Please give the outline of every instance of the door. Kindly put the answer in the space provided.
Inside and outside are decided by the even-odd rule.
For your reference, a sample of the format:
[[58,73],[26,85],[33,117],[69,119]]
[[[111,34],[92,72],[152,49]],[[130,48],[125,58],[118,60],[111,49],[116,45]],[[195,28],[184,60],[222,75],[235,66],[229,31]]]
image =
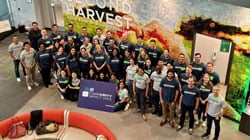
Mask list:
[[198,53],[198,52],[202,54],[201,55],[202,62],[206,63],[205,64],[210,61],[214,63],[214,71],[218,73],[222,84],[227,84],[228,82],[229,75],[231,66],[232,54],[233,51],[232,46],[232,42],[228,41],[229,40],[224,40],[211,37],[197,33],[196,32],[193,48],[193,54]]

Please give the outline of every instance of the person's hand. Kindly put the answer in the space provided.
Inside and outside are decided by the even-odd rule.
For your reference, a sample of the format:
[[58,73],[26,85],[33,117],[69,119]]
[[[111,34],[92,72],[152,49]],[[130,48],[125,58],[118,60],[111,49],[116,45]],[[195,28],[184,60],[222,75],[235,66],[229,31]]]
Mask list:
[[207,117],[207,112],[205,112],[204,116]]
[[172,107],[175,107],[175,102],[174,100],[171,104]]
[[179,103],[178,108],[180,111],[181,109],[181,105]]
[[218,120],[221,118],[218,116],[217,115],[215,119]]
[[162,99],[160,99],[160,103],[163,104],[164,102],[164,100]]
[[193,111],[193,114],[196,114],[197,112],[195,108]]
[[115,105],[118,105],[119,103],[120,102],[116,102]]

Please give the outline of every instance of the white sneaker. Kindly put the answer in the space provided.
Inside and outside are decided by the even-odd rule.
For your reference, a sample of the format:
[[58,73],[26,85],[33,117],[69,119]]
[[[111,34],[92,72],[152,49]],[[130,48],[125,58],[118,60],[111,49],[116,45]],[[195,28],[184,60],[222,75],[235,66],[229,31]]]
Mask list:
[[193,131],[194,130],[190,128],[189,131],[189,135],[192,135]]
[[27,86],[28,90],[31,91],[32,90],[31,86]]
[[60,98],[63,99],[64,99],[64,97],[61,93],[60,95]]
[[199,119],[198,121],[197,119],[195,122],[195,125],[199,125],[200,123]]
[[129,105],[131,104],[127,103],[124,109],[124,111],[127,111],[129,109]]
[[20,82],[22,80],[19,78],[17,78],[17,82]]
[[202,127],[205,127],[206,125],[206,121],[203,121],[202,123]]
[[39,83],[35,82],[34,81],[33,85],[38,86],[39,86]]

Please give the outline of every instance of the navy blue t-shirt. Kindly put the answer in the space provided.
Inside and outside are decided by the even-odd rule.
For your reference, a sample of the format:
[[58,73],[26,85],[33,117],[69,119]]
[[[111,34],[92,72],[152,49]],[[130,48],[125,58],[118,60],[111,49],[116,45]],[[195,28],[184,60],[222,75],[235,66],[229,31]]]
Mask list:
[[163,78],[160,84],[161,89],[162,87],[162,96],[164,101],[168,103],[169,103],[173,102],[175,97],[176,91],[177,90],[179,90],[179,85],[177,80],[175,79],[174,79],[171,81],[169,81],[165,76],[164,80]]
[[41,68],[45,69],[46,68],[51,68],[52,61],[52,57],[51,53],[47,50],[43,50],[45,51],[38,51],[36,54],[36,58],[35,58],[38,63],[39,61]]
[[40,38],[38,41],[38,45],[41,45],[39,44],[44,43],[45,44],[45,48],[50,47],[48,46],[52,45],[52,43],[53,43],[51,38],[45,38],[47,39]]
[[57,80],[57,82],[62,89],[66,88],[69,83],[69,78],[68,77],[62,78],[64,77],[59,76]]
[[67,55],[64,53],[60,55],[56,55],[55,58],[56,63],[58,63],[61,68],[61,69],[65,69],[66,65],[66,63]]
[[101,67],[105,62],[106,60],[107,62],[107,57],[104,53],[98,54],[100,53],[95,53],[93,58],[93,62],[95,62],[97,66],[97,67]]
[[115,57],[112,57],[108,59],[108,63],[110,66],[112,71],[116,73],[117,75],[120,70],[121,64],[121,60],[119,58]]
[[211,81],[213,84],[214,85],[218,84],[219,82],[220,84],[220,79],[218,73],[214,72],[210,73],[208,73]]
[[180,64],[179,62],[174,62],[175,72],[177,73],[179,80],[182,73],[185,73],[186,68],[187,64],[185,63]]
[[79,70],[79,66],[78,59],[74,57],[75,58],[71,58],[67,57],[67,65],[69,66],[70,72],[79,72],[80,68]]
[[198,64],[194,62],[191,63],[192,67],[192,73],[197,79],[198,82],[202,77],[206,70],[205,64],[203,63]]
[[[188,83],[188,78],[190,77],[185,74],[187,73],[182,73],[180,77],[180,82],[181,86],[187,85]],[[196,77],[195,76],[191,74],[191,75],[194,79],[194,81],[196,81]]]
[[187,106],[195,106],[196,101],[197,100],[195,99],[200,97],[200,92],[198,88],[194,86],[195,87],[189,88],[188,85],[184,85],[182,89],[181,94],[183,95],[183,99],[182,103]]
[[88,56],[80,56],[79,59],[79,66],[81,71],[89,71],[90,69],[90,64],[92,63],[92,59]]
[[168,63],[171,63],[173,65],[174,64],[174,60],[171,58],[166,58],[164,54],[163,53],[160,57],[160,60],[162,60],[164,65],[167,66]]
[[68,37],[72,37],[72,39],[73,39],[75,43],[77,43],[78,37],[78,33],[76,32],[67,32],[64,37],[64,40],[67,41],[68,39]]
[[145,49],[146,51],[146,46],[143,44],[144,45],[140,45],[136,44],[134,48],[135,54],[135,56],[136,60],[139,55],[141,49]]
[[200,96],[202,100],[208,99],[207,98],[210,93],[212,93],[212,85],[210,86],[202,84],[198,84],[200,85],[197,85],[197,87],[200,91]]
[[119,46],[120,52],[120,53],[123,57],[124,55],[125,50],[127,50],[131,53],[133,50],[134,52],[134,48],[132,44],[128,41],[129,42],[121,41],[120,44],[120,48]]
[[158,63],[159,58],[161,54],[161,53],[158,48],[152,49],[153,48],[148,48],[147,51],[149,57],[151,61],[153,67],[157,65]]

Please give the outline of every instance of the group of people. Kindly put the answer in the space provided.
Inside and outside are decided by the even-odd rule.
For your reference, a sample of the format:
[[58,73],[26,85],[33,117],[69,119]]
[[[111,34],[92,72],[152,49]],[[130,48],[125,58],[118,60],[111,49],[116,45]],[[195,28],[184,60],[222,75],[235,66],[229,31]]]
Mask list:
[[[86,26],[82,28],[81,35],[74,31],[74,24],[68,24],[68,30],[64,35],[60,34],[56,24],[52,25],[52,33],[48,37],[46,29],[38,29],[38,22],[32,22],[32,28],[28,33],[28,41],[23,43],[19,41],[17,36],[13,36],[13,41],[9,47],[9,54],[14,62],[16,78],[20,83],[19,63],[21,62],[26,80],[28,90],[32,90],[32,85],[39,86],[35,79],[36,66],[42,76],[43,84],[47,89],[51,84],[51,74],[57,80],[56,84],[60,93],[61,98],[76,101],[79,93],[81,79],[85,79],[117,83],[117,96],[115,104],[115,112],[123,109],[127,110],[130,104],[136,103],[138,108],[138,112],[141,112],[143,120],[147,120],[145,109],[146,109],[146,99],[149,98],[149,104],[154,106],[154,110],[152,114],[162,115],[164,119],[160,122],[160,126],[164,126],[168,122],[173,129],[175,126],[174,119],[177,107],[181,113],[180,121],[177,127],[178,131],[182,129],[186,116],[186,112],[188,112],[189,122],[189,134],[192,135],[194,124],[205,126],[207,121],[207,132],[201,137],[206,137],[210,135],[212,121],[214,120],[216,126],[214,140],[218,139],[220,128],[219,124],[221,116],[224,115],[222,111],[225,106],[225,101],[219,94],[219,85],[220,81],[219,76],[213,69],[213,63],[208,61],[205,65],[201,60],[201,53],[194,53],[194,61],[188,64],[183,53],[179,54],[178,60],[175,61],[171,56],[170,51],[166,49],[163,53],[156,47],[156,40],[151,39],[148,47],[143,43],[143,36],[137,36],[137,44],[132,44],[128,39],[128,33],[123,33],[121,41],[116,39],[109,29],[104,36],[101,28],[96,28],[96,35],[92,36],[88,34]],[[198,118],[195,123],[194,114],[198,113]]]

